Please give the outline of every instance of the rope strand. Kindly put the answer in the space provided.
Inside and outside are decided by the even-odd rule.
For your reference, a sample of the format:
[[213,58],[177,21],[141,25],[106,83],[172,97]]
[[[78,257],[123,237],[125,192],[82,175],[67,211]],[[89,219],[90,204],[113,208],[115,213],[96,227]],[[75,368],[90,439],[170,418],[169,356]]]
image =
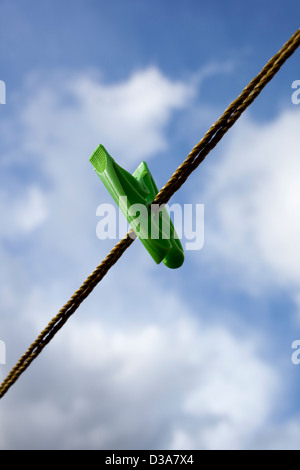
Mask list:
[[[233,125],[241,115],[256,98],[285,62],[295,51],[300,45],[300,30],[297,30],[278,52],[269,61],[238,97],[230,105],[223,114],[211,127],[200,141],[192,150],[187,157],[156,196],[154,203],[159,205],[166,204],[172,196],[184,183],[190,175],[200,164]],[[0,387],[0,399],[4,396],[8,390],[58,332],[80,305],[134,241],[137,236],[131,229],[122,240],[118,242],[106,257],[50,322],[19,360],[2,383]]]

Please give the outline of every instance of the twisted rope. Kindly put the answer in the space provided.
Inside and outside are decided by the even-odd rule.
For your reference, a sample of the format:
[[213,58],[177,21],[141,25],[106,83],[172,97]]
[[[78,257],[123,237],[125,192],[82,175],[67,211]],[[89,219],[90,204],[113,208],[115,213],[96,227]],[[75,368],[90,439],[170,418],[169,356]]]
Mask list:
[[[300,45],[300,30],[297,30],[278,52],[269,61],[259,73],[230,105],[223,114],[211,127],[200,141],[192,150],[184,161],[178,168],[158,194],[152,203],[161,205],[166,204],[175,192],[182,186],[189,176],[200,164],[221,139],[279,70],[284,63],[295,51]],[[50,322],[26,351],[9,373],[0,386],[0,399],[4,396],[8,390],[62,327],[85,299],[93,290],[136,238],[135,234],[131,229],[120,242],[119,241],[106,257]]]

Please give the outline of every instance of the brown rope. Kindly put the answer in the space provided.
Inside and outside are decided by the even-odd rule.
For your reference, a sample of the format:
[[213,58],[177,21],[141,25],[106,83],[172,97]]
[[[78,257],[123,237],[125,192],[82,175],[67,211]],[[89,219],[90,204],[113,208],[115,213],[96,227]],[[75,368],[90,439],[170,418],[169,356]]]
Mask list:
[[[274,55],[257,76],[252,80],[235,101],[228,107],[220,118],[216,121],[175,172],[166,184],[159,192],[154,200],[155,204],[166,204],[175,192],[181,187],[188,177],[198,166],[232,126],[246,109],[255,99],[266,85],[274,76],[283,64],[295,51],[300,45],[300,30],[297,30],[294,34],[278,53]],[[7,391],[32,362],[77,309],[83,301],[90,293],[133,242],[136,236],[131,229],[122,240],[118,242],[108,255],[49,323],[19,360],[2,383],[0,387],[0,399],[4,396]]]

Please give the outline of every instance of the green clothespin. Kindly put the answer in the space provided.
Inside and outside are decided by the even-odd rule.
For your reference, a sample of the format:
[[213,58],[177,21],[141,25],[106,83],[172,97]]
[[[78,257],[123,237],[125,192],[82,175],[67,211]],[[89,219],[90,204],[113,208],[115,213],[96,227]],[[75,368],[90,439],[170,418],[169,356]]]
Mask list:
[[184,258],[184,252],[166,208],[156,211],[151,210],[151,205],[157,194],[158,190],[146,163],[143,161],[132,175],[118,165],[102,145],[99,145],[90,158],[90,160],[96,172],[139,238],[154,260],[158,264],[162,261],[168,267],[174,269],[179,267],[183,264]]

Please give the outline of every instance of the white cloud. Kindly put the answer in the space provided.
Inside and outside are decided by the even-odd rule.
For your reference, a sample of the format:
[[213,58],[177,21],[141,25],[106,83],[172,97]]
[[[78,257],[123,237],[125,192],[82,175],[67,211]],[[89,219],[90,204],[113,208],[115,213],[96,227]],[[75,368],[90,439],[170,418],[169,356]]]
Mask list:
[[130,161],[137,161],[150,156],[159,151],[166,149],[168,144],[163,132],[174,110],[185,108],[196,90],[192,85],[179,82],[174,82],[165,77],[158,69],[153,67],[133,74],[128,81],[114,85],[105,85],[94,82],[86,78],[80,78],[72,84],[71,88],[83,107],[88,125],[96,130],[104,143],[107,142],[113,154],[123,156]]
[[15,210],[15,214],[16,224],[18,228],[27,233],[33,230],[39,226],[46,219],[47,215],[47,211],[43,194],[38,188],[33,186],[29,188],[24,200],[17,203]]
[[271,427],[266,427],[263,432],[258,432],[257,435],[252,438],[249,443],[249,448],[252,448],[260,450],[299,450],[300,436],[300,417],[296,415],[292,418],[288,419],[284,422],[275,424]]
[[22,191],[11,194],[2,189],[0,196],[0,201],[2,218],[2,222],[0,230],[1,235],[6,237],[17,238],[27,235],[41,225],[47,217],[47,210],[45,198],[43,193],[39,187],[32,185]]
[[300,136],[299,132],[300,112],[290,111],[282,114],[272,122],[262,125],[252,122],[249,117],[239,122],[228,139],[223,158],[214,165],[208,176],[207,189],[205,193],[205,202],[210,205],[211,214],[206,227],[206,242],[212,248],[210,252],[227,262],[231,269],[238,269],[243,279],[255,289],[270,282],[299,289],[300,270],[298,260],[300,256],[300,188],[298,175],[300,171]]
[[[6,431],[1,447],[10,448],[102,448],[106,449],[139,448],[198,448],[202,449],[225,448],[243,448],[245,442],[267,419],[274,404],[271,398],[274,389],[278,389],[278,378],[274,370],[260,359],[253,347],[257,340],[251,337],[251,342],[235,337],[223,327],[206,327],[188,314],[185,305],[172,293],[177,308],[169,311],[162,322],[144,321],[138,325],[129,318],[125,327],[99,320],[83,319],[70,322],[62,335],[58,335],[53,346],[43,358],[43,364],[28,372],[11,391],[6,410],[2,409],[1,424]],[[149,316],[153,309],[156,298],[145,306]],[[119,299],[125,310],[128,302],[122,293]],[[165,313],[168,305],[167,301],[161,306]],[[162,294],[157,286],[158,299],[162,299]],[[101,308],[109,309],[106,302]]]
[[[25,139],[25,148],[38,154],[52,153],[50,158],[58,158],[52,151],[54,146],[59,145],[63,151],[58,157],[63,161],[66,157],[65,152],[80,154],[82,159],[88,150],[92,152],[100,142],[109,150],[114,158],[136,164],[144,158],[148,158],[167,148],[168,143],[165,137],[165,132],[174,111],[186,108],[196,92],[196,84],[170,80],[164,76],[159,69],[153,67],[145,70],[137,71],[121,83],[107,84],[91,75],[84,74],[75,76],[62,74],[46,79],[43,85],[41,76],[30,79],[30,87],[36,86],[37,90],[24,109],[22,115],[26,130]],[[77,166],[74,157],[70,163]]]

